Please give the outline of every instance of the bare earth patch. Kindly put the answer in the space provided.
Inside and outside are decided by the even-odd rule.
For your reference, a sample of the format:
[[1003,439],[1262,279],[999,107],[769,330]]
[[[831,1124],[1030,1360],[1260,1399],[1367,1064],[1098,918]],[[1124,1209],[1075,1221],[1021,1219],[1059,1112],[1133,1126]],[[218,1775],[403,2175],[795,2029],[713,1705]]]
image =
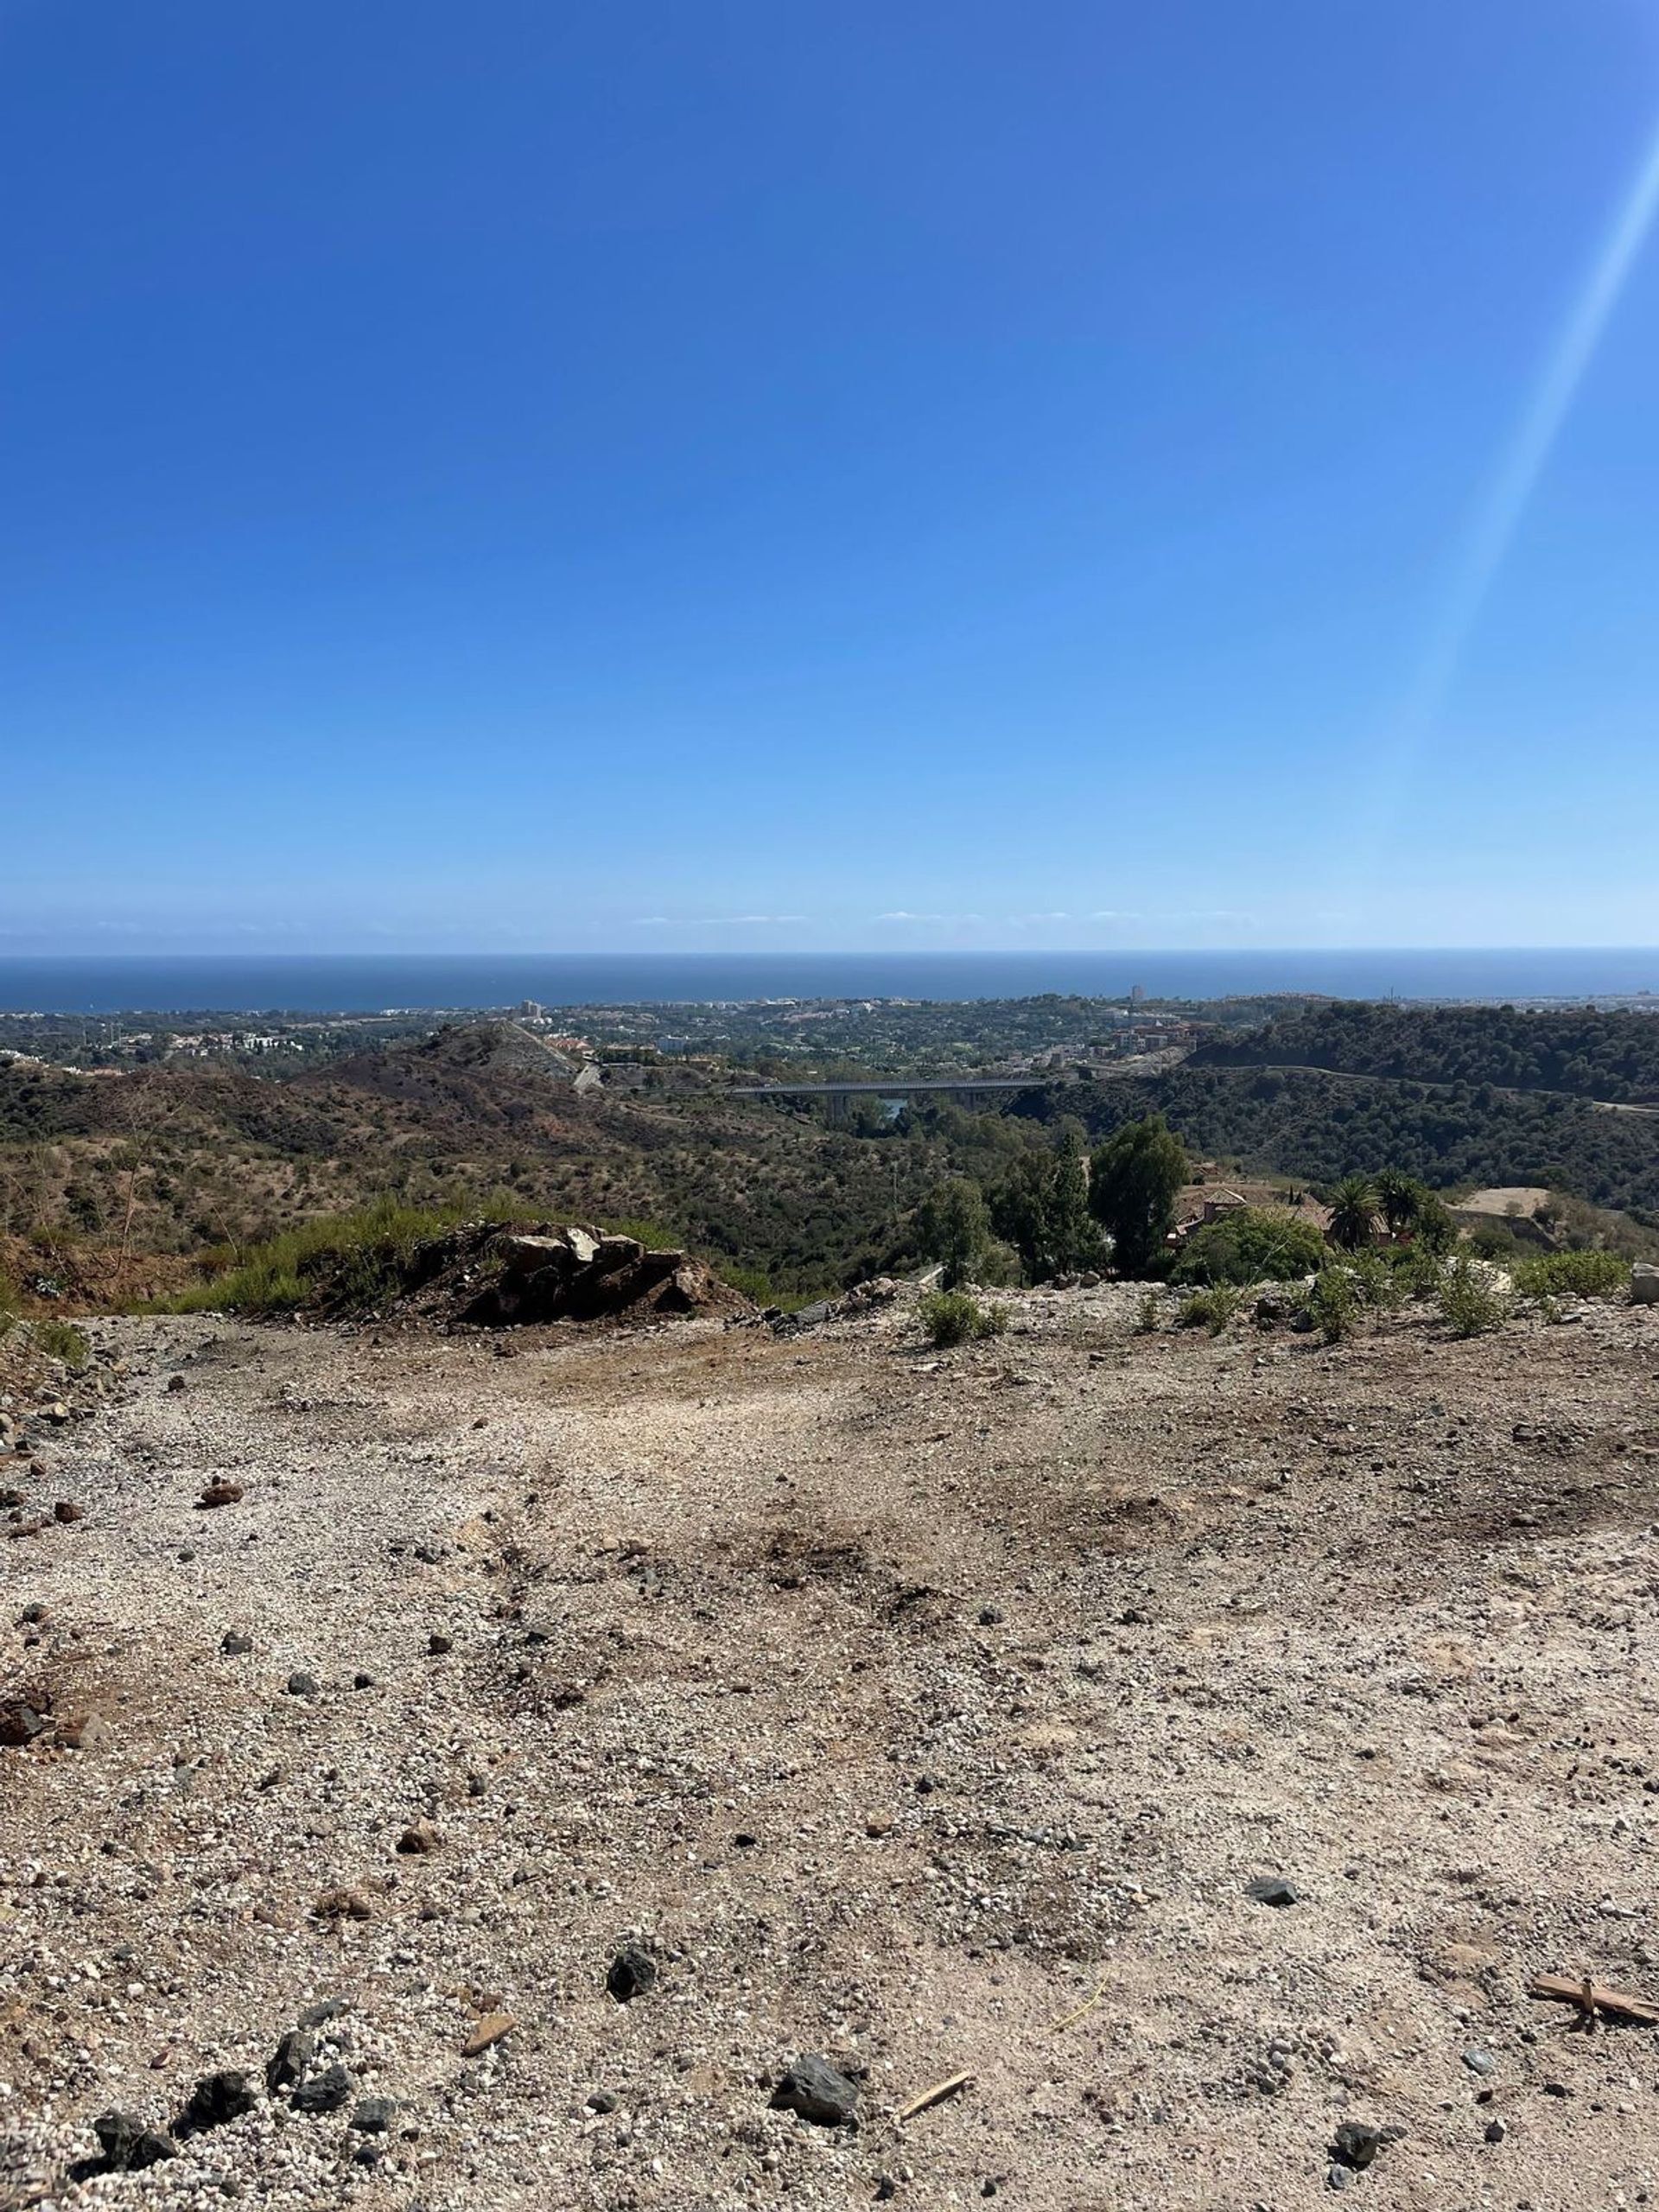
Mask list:
[[[1530,1978],[1554,1973],[1654,1998],[1659,1324],[1615,1307],[1452,1344],[1419,1318],[1334,1350],[1297,1337],[1134,1335],[1135,1292],[1020,1297],[1007,1338],[937,1356],[904,1306],[785,1341],[702,1321],[607,1341],[527,1331],[499,1357],[491,1339],[167,1321],[98,1325],[132,1371],[97,1418],[41,1434],[0,1478],[85,1516],[0,1547],[0,1700],[28,1698],[47,1725],[0,1762],[0,2204],[589,2207],[1012,2203],[1039,2211],[1306,2205],[1348,2184],[1371,2207],[1637,2205],[1659,2168],[1659,2055],[1651,2030],[1573,2027],[1573,2008],[1528,1997]],[[94,2174],[93,2119],[113,2106],[164,2130],[204,2075],[246,2072],[251,2106],[143,2172]],[[821,2057],[859,2090],[859,2125],[821,2126],[770,2100],[800,2056]],[[330,1999],[296,2081],[264,2082],[281,2037]],[[1332,2158],[1346,2122],[1386,2132],[1370,2164]],[[656,1968],[626,2002],[607,1983],[620,1951]],[[957,2074],[972,2077],[903,2122],[894,2114]]]

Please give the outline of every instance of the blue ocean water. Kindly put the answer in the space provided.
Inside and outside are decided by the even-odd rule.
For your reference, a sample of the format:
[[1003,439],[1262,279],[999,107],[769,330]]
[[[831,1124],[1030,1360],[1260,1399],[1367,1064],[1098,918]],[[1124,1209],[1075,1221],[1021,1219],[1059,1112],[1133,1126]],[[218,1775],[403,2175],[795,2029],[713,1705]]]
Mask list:
[[111,1014],[128,1011],[324,1014],[419,1007],[460,1009],[510,1007],[528,997],[554,1007],[791,998],[891,997],[950,1001],[1058,993],[1121,999],[1138,983],[1148,996],[1196,999],[1301,990],[1345,997],[1479,1001],[1659,992],[1659,949],[1458,950],[1063,951],[711,955],[319,955],[195,957],[0,957],[0,1011]]

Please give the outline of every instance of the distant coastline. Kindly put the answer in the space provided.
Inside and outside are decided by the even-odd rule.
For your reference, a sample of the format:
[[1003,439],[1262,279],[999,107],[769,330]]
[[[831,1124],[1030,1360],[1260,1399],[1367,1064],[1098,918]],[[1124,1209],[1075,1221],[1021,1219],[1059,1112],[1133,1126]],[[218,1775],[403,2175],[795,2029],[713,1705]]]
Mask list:
[[1659,992],[1659,948],[1540,950],[903,952],[734,954],[358,955],[0,957],[0,1011],[103,1014],[135,1011],[366,1013],[393,1007],[463,1010],[509,1007],[528,998],[554,1007],[782,999],[898,998],[952,1001],[1058,994],[1120,999],[1138,985],[1150,999],[1207,999],[1299,992],[1350,998],[1473,1001],[1630,997]]

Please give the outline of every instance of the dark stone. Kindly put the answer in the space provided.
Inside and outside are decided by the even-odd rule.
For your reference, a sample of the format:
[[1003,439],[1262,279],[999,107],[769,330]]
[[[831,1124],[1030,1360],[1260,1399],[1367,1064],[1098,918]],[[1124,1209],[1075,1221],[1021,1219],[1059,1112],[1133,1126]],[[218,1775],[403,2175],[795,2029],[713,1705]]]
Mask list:
[[747,1850],[756,1847],[759,1840],[753,1833],[746,1831],[739,1831],[734,1834],[734,1840],[736,1848]]
[[1302,1901],[1302,1894],[1292,1883],[1279,1878],[1262,1877],[1254,1879],[1246,1885],[1245,1894],[1253,1900],[1276,1908],[1291,1906]]
[[1325,2177],[1327,2187],[1335,2191],[1342,2191],[1351,2186],[1353,2177],[1353,2170],[1345,2165],[1333,2163],[1328,2167]]
[[303,1670],[294,1670],[288,1678],[286,1685],[287,1694],[294,1697],[312,1698],[319,1694],[319,1684],[312,1675]]
[[374,2134],[385,2133],[390,2127],[397,2111],[396,2101],[387,2096],[372,2096],[359,2101],[348,2124],[351,2128],[360,2133]]
[[332,1997],[317,2001],[308,2007],[299,2016],[302,2028],[315,2028],[342,2016],[350,2009],[348,2000],[340,1997]]
[[1487,2124],[1484,2131],[1484,2140],[1490,2145],[1500,2144],[1506,2139],[1509,2132],[1506,2123],[1500,2119],[1494,2119]]
[[197,2082],[180,2119],[181,2130],[199,2131],[223,2126],[255,2110],[258,2099],[248,2075],[238,2069],[226,2069],[204,2076]]
[[981,1608],[978,1617],[978,1624],[988,1627],[1001,1624],[1005,1621],[1006,1616],[1003,1610],[993,1605],[988,1605]]
[[309,2114],[321,2114],[338,2111],[348,2101],[353,2092],[353,2080],[344,2066],[336,2062],[301,2082],[293,2092],[290,2102],[294,2110]]
[[454,1649],[453,1639],[444,1632],[434,1630],[429,1635],[428,1655],[434,1656],[446,1656]]
[[1332,2155],[1343,2166],[1362,2171],[1372,2164],[1384,2139],[1382,2131],[1367,2124],[1345,2120],[1336,2128],[1332,2147]]
[[615,2094],[606,2090],[600,2090],[590,2094],[586,2100],[585,2108],[595,2113],[607,2114],[613,2113],[619,2108],[620,2101]]
[[607,1971],[607,1987],[613,1997],[622,2004],[652,1989],[658,1979],[658,1970],[656,1961],[646,1953],[633,1946],[624,1946],[613,1955]]
[[1497,2062],[1491,2051],[1478,2048],[1469,2048],[1462,2052],[1462,2063],[1468,2069],[1480,2076],[1489,2076],[1495,2071]]
[[106,2167],[111,2171],[139,2171],[177,2155],[177,2146],[169,2135],[148,2128],[133,2114],[112,2108],[94,2120],[93,2126]]
[[226,1631],[221,1639],[220,1651],[228,1656],[242,1656],[253,1652],[255,1640],[250,1636],[238,1631]]
[[855,2085],[821,2057],[809,2055],[798,2056],[781,2079],[771,2100],[772,2108],[792,2111],[813,2124],[823,2126],[844,2125],[855,2120],[860,2092]]
[[358,1690],[365,1690],[375,1687],[375,1677],[365,1672],[359,1671],[353,1675],[353,1688]]
[[186,1377],[181,1373],[175,1373],[169,1377],[166,1388],[168,1393],[175,1395],[182,1394],[188,1388]]
[[265,2069],[267,2088],[273,2094],[283,2088],[290,2088],[302,2078],[315,2056],[315,2037],[308,2027],[299,2027],[284,2032]]

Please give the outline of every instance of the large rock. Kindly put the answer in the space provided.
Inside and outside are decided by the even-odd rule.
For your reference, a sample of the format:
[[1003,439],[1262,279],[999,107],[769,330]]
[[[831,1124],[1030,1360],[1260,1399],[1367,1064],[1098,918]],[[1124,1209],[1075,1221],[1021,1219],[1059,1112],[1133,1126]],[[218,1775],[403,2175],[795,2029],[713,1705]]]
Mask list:
[[1659,1304],[1659,1266],[1645,1262],[1637,1262],[1632,1269],[1631,1298],[1635,1304]]
[[805,2055],[798,2057],[783,2076],[771,2101],[773,2108],[792,2111],[816,2126],[847,2125],[856,2119],[860,2092],[856,2085],[820,2056]]

